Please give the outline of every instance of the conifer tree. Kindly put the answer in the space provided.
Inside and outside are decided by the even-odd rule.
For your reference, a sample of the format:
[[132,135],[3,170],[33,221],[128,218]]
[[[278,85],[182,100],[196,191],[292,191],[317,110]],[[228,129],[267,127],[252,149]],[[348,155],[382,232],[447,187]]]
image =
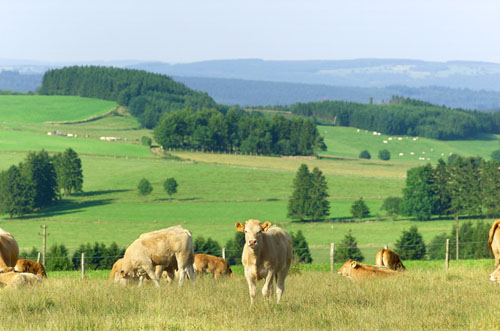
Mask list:
[[351,213],[353,217],[353,218],[357,218],[361,219],[362,218],[367,217],[370,215],[370,211],[368,207],[365,203],[362,197],[360,199],[355,201],[351,207]]
[[288,206],[288,212],[287,217],[294,219],[298,219],[303,220],[309,215],[310,207],[310,202],[311,198],[310,194],[312,185],[311,180],[311,175],[306,164],[302,164],[298,170],[295,178],[293,184],[294,191],[289,201]]
[[293,255],[298,257],[298,262],[311,263],[312,263],[312,259],[311,254],[309,250],[308,244],[301,230],[299,230],[296,234],[292,233],[291,234],[292,239]]
[[53,203],[58,197],[57,177],[55,169],[51,159],[46,151],[43,150],[39,152],[30,152],[24,162],[20,166],[21,173],[33,188],[34,192],[34,208],[43,208]]
[[322,173],[316,166],[311,173],[311,179],[310,204],[308,216],[310,216],[314,219],[319,219],[324,217],[328,215],[330,206],[329,205],[328,196],[327,192],[328,188],[325,176]]
[[0,172],[0,214],[5,213],[9,214],[10,219],[15,215],[22,215],[32,210],[34,192],[32,188],[21,174],[19,168],[13,165],[6,171]]
[[234,239],[230,239],[226,244],[226,258],[229,264],[232,265],[239,263],[241,263],[241,258],[243,249],[245,242],[245,234],[242,232],[235,232],[235,236]]
[[426,247],[422,235],[418,233],[418,229],[416,226],[412,226],[409,231],[404,230],[401,236],[396,243],[396,251],[402,260],[419,260],[424,258],[426,253]]
[[357,246],[357,241],[352,235],[352,231],[350,228],[349,230],[340,243],[340,245],[336,248],[335,253],[335,260],[343,262],[349,259],[352,259],[359,262],[363,262],[364,258],[360,250]]
[[68,147],[62,154],[60,153],[54,158],[55,168],[57,176],[57,182],[60,189],[63,189],[66,195],[71,195],[72,192],[81,192],[83,183],[83,174],[82,169],[81,160],[76,152],[72,149]]

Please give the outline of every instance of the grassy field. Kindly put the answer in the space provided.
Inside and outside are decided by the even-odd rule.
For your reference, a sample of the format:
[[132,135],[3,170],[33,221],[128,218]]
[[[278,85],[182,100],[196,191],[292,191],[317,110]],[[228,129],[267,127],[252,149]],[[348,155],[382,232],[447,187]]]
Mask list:
[[[450,231],[453,221],[416,222],[411,220],[390,221],[380,210],[383,199],[389,196],[400,196],[407,169],[424,163],[418,160],[417,153],[425,152],[432,154],[431,163],[442,153],[454,152],[470,156],[474,150],[485,156],[499,145],[493,136],[479,140],[464,142],[440,142],[422,138],[416,139],[378,136],[351,128],[331,127],[320,127],[320,132],[325,135],[328,150],[324,158],[274,157],[218,154],[180,151],[170,152],[176,159],[161,159],[139,143],[143,135],[152,136],[150,130],[141,129],[137,121],[125,113],[79,124],[50,124],[46,121],[80,120],[104,113],[117,105],[109,102],[75,97],[0,96],[0,114],[5,114],[0,125],[0,171],[22,161],[28,151],[44,149],[52,153],[71,147],[81,156],[84,173],[84,193],[69,198],[65,197],[62,202],[39,213],[12,220],[0,217],[0,226],[14,234],[22,249],[41,246],[40,225],[48,224],[48,243],[64,244],[72,250],[82,243],[99,241],[108,244],[114,241],[126,248],[140,233],[181,223],[196,236],[212,237],[222,244],[234,236],[234,222],[254,218],[271,221],[291,231],[303,230],[317,262],[327,262],[330,242],[339,242],[350,228],[367,259],[372,259],[380,246],[393,244],[404,230],[416,224],[427,242],[438,234]],[[315,223],[291,222],[286,216],[286,208],[296,171],[302,163],[321,169],[326,176],[329,187],[331,210],[327,221]],[[353,201],[363,196],[373,215],[362,222],[351,222],[350,207]],[[380,146],[390,149],[393,156],[392,161],[360,160],[356,158],[361,149],[369,149],[375,159]],[[179,184],[178,193],[173,200],[168,200],[161,183],[168,177],[175,177]],[[153,184],[154,190],[150,196],[142,197],[137,194],[137,184],[143,176]],[[48,136],[47,132],[56,130],[76,134],[78,138]],[[102,136],[113,136],[122,138],[119,142],[103,142],[98,139]],[[414,150],[414,157],[407,153],[401,158],[396,157],[398,151],[403,148]]]
[[113,285],[100,277],[89,277],[85,282],[73,277],[50,277],[41,286],[16,290],[5,290],[0,297],[0,311],[3,329],[49,330],[77,330],[88,329],[111,330],[141,330],[150,329],[173,330],[283,330],[287,329],[302,330],[376,330],[380,329],[399,330],[497,330],[500,313],[497,303],[500,295],[500,287],[489,282],[488,275],[492,268],[479,264],[473,266],[453,265],[447,273],[442,269],[415,269],[389,279],[375,279],[358,282],[324,272],[313,271],[290,275],[286,281],[286,288],[282,301],[279,305],[263,299],[260,291],[262,280],[258,285],[257,303],[250,307],[246,280],[241,275],[216,281],[209,277],[198,277],[194,285],[187,283],[182,289],[175,285],[162,284],[160,290],[148,285],[141,288],[133,286],[125,288]]

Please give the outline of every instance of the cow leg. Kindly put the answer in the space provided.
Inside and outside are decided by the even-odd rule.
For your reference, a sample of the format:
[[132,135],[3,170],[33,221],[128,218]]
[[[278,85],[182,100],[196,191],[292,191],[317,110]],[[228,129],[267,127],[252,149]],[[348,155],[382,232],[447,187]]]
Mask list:
[[276,292],[277,298],[277,303],[279,303],[282,295],[284,293],[285,287],[285,279],[287,275],[288,271],[281,271],[277,273],[277,277],[276,282],[277,282],[276,286],[277,286]]
[[162,273],[164,269],[164,266],[162,265],[156,265],[155,268],[155,275],[158,280],[160,280],[162,276]]
[[495,265],[497,268],[500,264],[500,254],[497,256],[495,256]]
[[[161,287],[159,285],[158,279],[156,277],[155,271],[153,268],[152,263],[151,265],[143,267],[145,272],[146,272],[149,277],[154,283],[157,288]],[[141,284],[140,282],[140,284],[139,287]]]
[[182,286],[186,275],[186,272],[188,272],[190,278],[192,283],[194,283],[195,277],[193,268],[192,264],[189,263],[189,255],[184,254],[181,252],[176,254],[175,253],[178,266],[179,274],[179,286]]
[[266,276],[264,285],[262,289],[262,293],[264,297],[269,297],[272,293],[273,287],[273,283],[275,275],[272,271],[268,271],[267,275]]
[[254,304],[256,295],[256,280],[255,276],[251,275],[253,274],[245,268],[245,277],[247,281],[249,289],[250,300],[252,305]]
[[187,267],[187,270],[192,283],[194,284],[195,280],[195,274],[194,270],[193,265],[189,264]]

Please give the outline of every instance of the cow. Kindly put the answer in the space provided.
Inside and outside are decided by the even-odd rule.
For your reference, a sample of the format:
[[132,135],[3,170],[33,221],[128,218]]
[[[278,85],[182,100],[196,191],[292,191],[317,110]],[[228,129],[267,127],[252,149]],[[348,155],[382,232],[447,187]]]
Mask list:
[[390,269],[398,271],[405,271],[406,269],[402,263],[400,259],[398,254],[388,249],[384,248],[384,249],[379,250],[376,255],[376,266],[384,266]]
[[490,275],[490,281],[500,284],[500,265],[499,265],[496,270],[492,273]]
[[[138,281],[142,282],[142,279],[136,275],[132,275],[127,278],[122,278],[120,275],[121,264],[124,258],[121,258],[114,262],[112,269],[110,273],[109,280],[115,283],[118,283],[123,285],[127,285],[131,281]],[[158,280],[161,278],[159,277],[167,278],[168,283],[172,283],[175,277],[175,273],[177,270],[177,263],[174,258],[172,262],[164,271],[162,266],[158,264],[155,268],[155,273]],[[145,275],[144,277],[150,280],[149,276]]]
[[195,272],[202,273],[212,273],[215,279],[222,275],[227,275],[232,277],[233,274],[228,262],[224,259],[216,256],[205,254],[194,254],[194,262],[193,266]]
[[40,277],[41,278],[47,278],[47,276],[44,267],[41,263],[35,261],[24,259],[18,259],[18,260],[15,267],[15,271],[18,272],[28,272],[36,275]]
[[9,273],[0,273],[0,287],[17,288],[22,287],[28,285],[38,284],[42,283],[41,278],[31,273],[8,272]]
[[497,268],[500,264],[500,220],[496,220],[491,227],[489,232],[489,236],[488,245],[495,258],[495,265]]
[[246,279],[248,284],[251,304],[254,305],[256,294],[256,281],[262,279],[266,279],[262,291],[263,297],[269,297],[273,291],[273,284],[275,278],[277,287],[276,291],[277,299],[277,303],[279,303],[285,287],[285,279],[289,271],[292,259],[292,243],[290,235],[282,229],[276,226],[271,226],[271,222],[266,222],[262,224],[259,220],[250,219],[244,224],[240,222],[236,223],[236,230],[245,233],[245,242],[242,255],[242,262]]
[[193,246],[191,232],[179,226],[172,227],[155,231],[142,235],[128,247],[120,264],[120,277],[127,279],[140,278],[139,286],[142,286],[142,278],[147,275],[154,283],[156,287],[159,287],[157,273],[160,268],[156,269],[156,266],[162,266],[168,268],[175,260],[179,270],[179,287],[183,284],[187,271],[192,282],[194,282],[194,273],[192,265],[194,262]]
[[338,274],[346,277],[352,280],[357,280],[369,277],[377,276],[378,277],[385,277],[397,274],[399,274],[399,272],[393,270],[385,267],[368,265],[357,262],[349,258],[344,264],[338,271]]
[[8,232],[0,228],[0,268],[15,267],[18,259],[19,251],[18,245],[16,241],[12,235]]

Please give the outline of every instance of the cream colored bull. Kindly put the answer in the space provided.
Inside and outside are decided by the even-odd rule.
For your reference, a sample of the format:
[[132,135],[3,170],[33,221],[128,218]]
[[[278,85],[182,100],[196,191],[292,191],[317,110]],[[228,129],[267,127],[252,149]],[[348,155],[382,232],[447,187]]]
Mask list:
[[277,302],[279,303],[285,288],[285,281],[291,264],[292,256],[292,243],[290,235],[285,231],[279,227],[273,226],[268,222],[262,223],[258,220],[250,219],[244,224],[240,222],[236,223],[236,227],[237,231],[245,233],[245,243],[242,255],[242,261],[246,278],[248,283],[251,304],[255,303],[256,291],[256,281],[262,279],[266,280],[262,289],[263,296],[267,297],[271,295],[273,291],[273,283],[276,279],[277,290],[276,288]]
[[12,235],[8,232],[0,228],[0,269],[5,269],[6,271],[8,267],[15,267],[18,259],[19,251],[18,245],[16,241]]
[[494,256],[495,262],[495,266],[499,267],[500,263],[500,220],[496,220],[491,227],[489,232],[489,236],[488,245]]

